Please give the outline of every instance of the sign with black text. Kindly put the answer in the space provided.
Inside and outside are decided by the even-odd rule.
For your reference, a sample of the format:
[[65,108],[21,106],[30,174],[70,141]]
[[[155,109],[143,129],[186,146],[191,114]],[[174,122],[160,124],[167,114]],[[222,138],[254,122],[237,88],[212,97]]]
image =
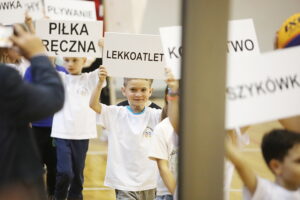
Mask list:
[[260,52],[257,38],[254,26],[253,21],[252,19],[243,19],[241,20],[232,20],[228,22],[228,33],[227,48],[227,52],[231,54],[259,54]]
[[229,56],[228,59],[226,102],[226,128],[231,128],[248,125],[294,116],[300,114],[300,108],[299,104],[300,100],[300,72],[299,61],[300,47],[296,47],[263,54],[251,55]]
[[22,2],[24,2],[25,7],[30,17],[32,17],[33,20],[38,20],[44,18],[44,14],[43,12],[44,6],[43,8],[42,0],[22,0]]
[[176,79],[180,79],[181,65],[181,59],[183,51],[182,46],[181,40],[182,32],[182,27],[180,26],[175,26],[171,27],[164,27],[160,28],[160,32],[161,40],[165,56],[167,67],[170,67]]
[[6,25],[17,23],[20,23],[24,22],[25,16],[25,7],[21,0],[0,0],[0,23]]
[[60,0],[45,0],[45,12],[47,17],[54,20],[60,20],[89,21],[94,21],[96,20],[96,16],[95,3],[91,1],[86,1]]
[[160,37],[156,35],[136,35],[132,34],[110,33],[105,32],[105,36],[103,56],[103,62],[107,69],[109,76],[121,77],[136,78],[163,79],[165,79],[164,72],[165,63],[164,62],[164,56],[161,44]]
[[0,0],[0,23],[6,25],[8,25],[18,23],[24,23],[25,17],[25,12],[27,11],[30,16],[31,16],[33,20],[40,19],[43,17],[43,6],[41,0]]
[[38,20],[36,23],[36,34],[41,38],[49,56],[56,56],[58,55],[68,57],[102,57],[101,49],[99,45],[99,42],[102,37],[103,31],[103,25],[102,21],[89,21],[85,22],[81,21],[66,21],[44,20]]

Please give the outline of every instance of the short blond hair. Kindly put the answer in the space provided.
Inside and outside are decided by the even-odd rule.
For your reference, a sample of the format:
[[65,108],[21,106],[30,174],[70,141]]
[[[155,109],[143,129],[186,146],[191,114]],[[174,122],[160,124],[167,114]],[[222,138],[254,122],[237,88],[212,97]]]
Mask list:
[[149,82],[149,86],[151,87],[153,82],[153,79],[149,79],[137,78],[124,78],[123,86],[126,87],[129,81],[134,80],[145,80]]

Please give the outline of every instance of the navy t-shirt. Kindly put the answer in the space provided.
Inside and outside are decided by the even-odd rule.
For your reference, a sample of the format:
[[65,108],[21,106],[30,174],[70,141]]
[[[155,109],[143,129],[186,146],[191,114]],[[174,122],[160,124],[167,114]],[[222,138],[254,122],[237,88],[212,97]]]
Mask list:
[[[53,117],[54,116],[50,116],[50,117],[34,122],[32,122],[32,126],[41,127],[52,127]],[[33,81],[32,78],[31,70],[31,66],[29,66],[26,70],[25,74],[24,75],[24,80],[30,83]],[[65,73],[68,74],[67,70],[64,67],[57,65],[55,67],[57,71],[60,71]]]

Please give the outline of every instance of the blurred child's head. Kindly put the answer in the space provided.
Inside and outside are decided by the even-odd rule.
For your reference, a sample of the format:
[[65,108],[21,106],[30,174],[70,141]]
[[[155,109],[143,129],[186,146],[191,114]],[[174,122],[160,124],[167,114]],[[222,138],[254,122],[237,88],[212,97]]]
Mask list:
[[284,22],[281,26],[279,30],[278,29],[277,34],[275,42],[275,47],[276,49],[292,47],[292,46],[296,46],[300,45],[300,13],[298,13],[291,16],[286,20]]
[[86,61],[86,58],[84,57],[64,57],[64,64],[69,73],[73,75],[77,75],[81,74],[82,68],[83,68]]
[[21,61],[22,56],[20,54],[16,49],[12,48],[0,48],[0,62],[4,63],[19,64]]
[[264,136],[261,145],[263,156],[268,166],[277,178],[281,179],[285,184],[291,187],[296,189],[300,187],[300,134],[296,133],[286,130],[281,130],[277,129],[279,130],[274,130]]
[[122,93],[127,99],[131,108],[134,112],[141,112],[144,108],[151,95],[153,90],[151,86],[153,81],[152,79],[147,79],[129,78],[124,78],[124,83],[122,89],[121,87]]

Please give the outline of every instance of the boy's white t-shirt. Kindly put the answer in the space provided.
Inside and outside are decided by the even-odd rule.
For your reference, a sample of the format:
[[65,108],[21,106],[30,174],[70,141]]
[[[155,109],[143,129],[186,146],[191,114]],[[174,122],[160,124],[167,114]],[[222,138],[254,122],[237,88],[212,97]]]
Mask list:
[[54,115],[52,129],[51,137],[65,139],[71,139],[78,140],[85,139],[96,138],[97,134],[96,125],[96,114],[89,106],[89,102],[92,92],[96,86],[98,79],[98,70],[88,73],[83,73],[79,75],[72,75],[59,72],[63,82],[65,91],[65,100],[63,108],[58,112]]
[[150,139],[154,128],[160,121],[161,110],[148,107],[145,107],[143,112],[136,114],[131,111],[129,106],[109,106],[102,104],[101,114],[98,115],[98,123],[108,131],[108,157],[106,170],[105,185],[119,190],[134,191],[139,191],[152,189],[156,188],[158,171],[156,162],[148,158],[148,153],[150,145]]
[[257,186],[254,194],[251,198],[251,195],[247,188],[244,188],[243,195],[243,199],[248,200],[300,200],[300,187],[298,190],[294,191],[290,191],[282,187],[275,183],[265,179],[257,177]]
[[[175,133],[173,128],[170,122],[169,118],[166,118],[156,126],[153,132],[153,135],[151,139],[151,145],[149,155],[150,158],[162,159],[163,160],[168,160],[170,169],[176,180],[177,178],[177,172],[178,144],[178,135]],[[164,183],[162,178],[159,176],[158,180],[157,191],[157,195],[161,196],[162,195],[171,195]]]

